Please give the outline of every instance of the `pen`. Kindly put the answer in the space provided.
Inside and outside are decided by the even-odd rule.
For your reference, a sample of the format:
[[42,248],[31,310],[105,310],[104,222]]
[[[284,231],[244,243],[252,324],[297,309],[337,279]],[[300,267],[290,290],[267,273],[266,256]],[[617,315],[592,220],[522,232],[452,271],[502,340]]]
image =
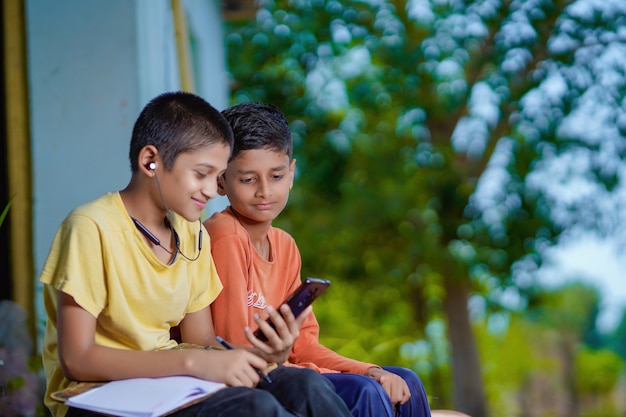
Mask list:
[[[233,350],[234,349],[232,345],[220,336],[216,336],[216,340],[223,346],[227,349],[229,350]],[[254,368],[258,375],[262,377],[267,383],[272,383],[272,382],[269,376],[264,373],[259,369],[258,368]]]

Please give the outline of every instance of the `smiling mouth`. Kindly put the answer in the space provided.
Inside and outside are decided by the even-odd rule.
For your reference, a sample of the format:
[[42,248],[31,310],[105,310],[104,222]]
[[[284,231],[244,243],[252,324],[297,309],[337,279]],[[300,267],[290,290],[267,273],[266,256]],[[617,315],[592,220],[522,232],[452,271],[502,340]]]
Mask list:
[[207,201],[204,201],[196,199],[192,199],[197,206],[202,209],[204,209],[206,207]]

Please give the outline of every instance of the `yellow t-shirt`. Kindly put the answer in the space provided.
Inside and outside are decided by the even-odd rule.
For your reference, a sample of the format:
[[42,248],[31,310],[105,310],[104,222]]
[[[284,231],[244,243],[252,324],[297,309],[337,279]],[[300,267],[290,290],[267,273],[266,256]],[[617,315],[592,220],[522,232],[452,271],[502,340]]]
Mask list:
[[[97,344],[114,348],[145,351],[175,347],[177,342],[170,339],[170,328],[180,323],[186,313],[198,311],[210,304],[222,289],[211,255],[209,238],[203,226],[203,247],[197,261],[190,261],[178,255],[171,265],[164,264],[156,257],[129,216],[117,191],[105,195],[76,209],[64,220],[56,234],[40,278],[44,285],[44,303],[48,319],[42,352],[47,384],[45,403],[55,417],[63,417],[67,411],[66,407],[50,398],[50,394],[76,383],[66,379],[60,366],[57,349],[57,325],[56,321],[57,291],[62,291],[73,297],[78,304],[97,319],[95,340]],[[179,236],[181,249],[184,254],[193,258],[198,250],[199,223],[191,223],[175,215],[172,223]]]

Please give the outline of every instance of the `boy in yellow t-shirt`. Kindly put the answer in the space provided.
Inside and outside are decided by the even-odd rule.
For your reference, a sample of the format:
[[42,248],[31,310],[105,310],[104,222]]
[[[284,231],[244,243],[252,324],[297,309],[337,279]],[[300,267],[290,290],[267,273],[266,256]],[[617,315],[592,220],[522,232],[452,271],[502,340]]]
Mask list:
[[345,417],[350,415],[331,385],[313,373],[295,373],[284,366],[271,371],[272,384],[261,380],[257,370],[266,370],[270,362],[283,362],[298,333],[302,320],[273,312],[277,332],[265,325],[274,343],[267,345],[250,340],[253,348],[228,350],[206,349],[174,349],[178,344],[170,338],[170,329],[179,324],[182,342],[204,346],[216,345],[210,306],[222,289],[210,252],[210,242],[200,218],[208,200],[217,194],[217,178],[224,172],[232,147],[232,130],[221,114],[203,99],[190,93],[176,92],[159,95],[143,109],[134,126],[130,146],[131,180],[125,189],[105,195],[76,209],[64,220],[55,237],[41,276],[44,287],[44,302],[48,319],[43,349],[43,359],[47,382],[46,404],[55,417],[95,416],[99,415],[53,401],[49,394],[83,381],[106,381],[140,377],[186,375],[225,383],[229,386],[201,402],[176,412],[174,416],[293,416],[293,412],[303,416]]

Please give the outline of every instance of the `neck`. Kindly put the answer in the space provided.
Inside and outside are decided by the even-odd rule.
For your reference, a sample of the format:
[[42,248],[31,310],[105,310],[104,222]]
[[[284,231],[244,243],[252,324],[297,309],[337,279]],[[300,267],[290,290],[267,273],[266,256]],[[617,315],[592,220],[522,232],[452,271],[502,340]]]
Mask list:
[[127,188],[119,192],[120,196],[128,214],[132,217],[138,219],[141,223],[152,231],[157,233],[169,231],[169,225],[167,222],[167,212],[155,205],[149,195],[131,190]]
[[271,249],[268,236],[269,230],[271,223],[265,223],[253,222],[238,213],[229,205],[229,209],[234,216],[244,229],[247,231],[251,241],[258,254],[268,261],[271,256]]

